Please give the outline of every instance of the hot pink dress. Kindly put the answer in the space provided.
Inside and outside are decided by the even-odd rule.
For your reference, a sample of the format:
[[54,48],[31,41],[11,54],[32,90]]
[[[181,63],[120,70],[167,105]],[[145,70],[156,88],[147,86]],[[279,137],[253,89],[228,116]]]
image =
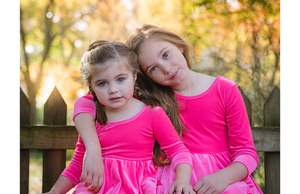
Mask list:
[[[248,175],[245,179],[229,185],[223,194],[256,194],[262,192],[253,179],[251,174],[256,168],[258,164],[258,157],[253,142],[252,134],[243,99],[235,83],[219,75],[209,89],[203,93],[195,96],[183,96],[176,93],[177,101],[181,104],[180,111],[183,123],[189,131],[183,131],[182,138],[187,148],[190,150],[193,163],[193,169],[191,181],[192,187],[204,176],[220,170],[235,162],[239,162],[245,165],[248,170]],[[167,187],[175,180],[174,166],[170,165],[158,168],[158,177],[164,188],[164,192],[167,193]],[[86,112],[92,111],[94,104],[93,99],[91,95],[87,95],[79,99],[82,102],[78,108],[85,109]]]
[[[152,109],[150,106],[145,106],[138,114],[131,118],[123,121],[108,123],[105,125],[96,124],[97,133],[101,144],[104,167],[104,181],[101,189],[97,194],[113,194],[117,193],[132,194],[136,193],[147,194],[163,193],[163,189],[157,178],[157,172],[152,160],[153,156],[152,152],[155,140],[157,140],[171,162],[173,168],[182,163],[186,163],[192,166],[190,154],[188,150],[183,144],[173,127],[171,122],[161,107],[156,107]],[[61,175],[70,179],[74,185],[78,185],[74,193],[78,194],[89,193],[93,193],[86,188],[79,180],[82,172],[82,164],[85,151],[85,146],[80,136],[79,136],[73,158]],[[85,109],[75,108],[74,117],[81,112],[89,112],[95,116],[94,108],[89,109],[93,111],[86,111]],[[82,106],[79,100],[74,106]]]
[[[189,131],[183,130],[182,138],[186,146],[190,151],[194,167],[192,172],[191,185],[193,186],[197,183],[199,179],[206,175],[211,174],[222,169],[235,162],[239,162],[245,165],[248,170],[248,176],[243,180],[230,185],[226,189],[222,194],[256,194],[262,192],[251,176],[258,164],[258,157],[253,142],[252,133],[243,99],[235,83],[219,75],[209,89],[203,93],[195,96],[184,96],[176,94],[177,99],[180,105],[180,113],[182,117],[182,121]],[[159,179],[163,185],[169,185],[171,180],[169,176],[174,174],[169,165],[158,169]]]

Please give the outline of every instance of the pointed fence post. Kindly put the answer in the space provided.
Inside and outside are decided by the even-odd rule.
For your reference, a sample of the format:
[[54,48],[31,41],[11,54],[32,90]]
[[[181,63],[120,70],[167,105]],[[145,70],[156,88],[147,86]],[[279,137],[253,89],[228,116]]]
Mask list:
[[[55,150],[43,150],[43,185],[42,192],[48,192],[52,187],[65,167],[66,157],[66,150],[57,149]],[[44,106],[44,125],[66,125],[67,115],[67,106],[64,100],[56,87],[55,87],[49,97]]]
[[252,125],[252,112],[251,103],[247,96],[246,96],[244,92],[240,86],[238,86],[238,88],[241,94],[244,101],[247,112],[248,117],[250,125],[251,127]]
[[[20,149],[20,194],[28,194],[29,190],[29,163],[30,153],[29,149]],[[30,103],[27,97],[24,93],[22,89],[20,87],[20,125],[29,125],[30,123]]]
[[[280,192],[280,152],[265,152],[265,190],[266,194],[279,194]],[[275,87],[267,100],[264,105],[264,127],[280,126],[280,91],[279,89],[276,85]]]

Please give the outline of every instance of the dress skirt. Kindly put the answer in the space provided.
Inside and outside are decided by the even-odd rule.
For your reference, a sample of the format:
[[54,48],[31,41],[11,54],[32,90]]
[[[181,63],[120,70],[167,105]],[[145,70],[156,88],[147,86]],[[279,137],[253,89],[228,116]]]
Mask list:
[[[231,164],[230,158],[231,158],[229,151],[225,152],[210,154],[204,154],[192,153],[191,156],[193,163],[193,169],[191,179],[191,186],[194,187],[197,182],[205,175],[211,174],[224,168]],[[260,189],[250,175],[243,180],[232,184],[227,187],[221,194],[262,194]],[[171,186],[175,179],[175,172],[171,169],[173,169],[172,164],[166,165],[158,168],[158,179],[164,187],[164,193],[168,193],[168,188]]]
[[[103,184],[100,190],[97,194],[151,194],[163,194],[163,188],[161,184],[157,180],[157,172],[155,168],[154,164],[152,160],[139,161],[133,160],[128,160],[103,157],[104,169],[104,179]],[[80,182],[77,187],[73,194],[93,194],[93,191],[88,191],[87,189],[88,187],[83,186],[83,182]]]

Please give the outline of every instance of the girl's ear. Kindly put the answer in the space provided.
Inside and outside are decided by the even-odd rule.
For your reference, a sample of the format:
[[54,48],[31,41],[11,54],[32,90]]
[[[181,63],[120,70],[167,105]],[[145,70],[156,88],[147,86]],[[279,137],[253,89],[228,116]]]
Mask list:
[[137,73],[133,73],[133,78],[135,82],[137,79]]
[[183,54],[184,50],[182,47],[179,47],[180,52]]
[[89,90],[92,91],[93,89],[91,84],[89,84]]

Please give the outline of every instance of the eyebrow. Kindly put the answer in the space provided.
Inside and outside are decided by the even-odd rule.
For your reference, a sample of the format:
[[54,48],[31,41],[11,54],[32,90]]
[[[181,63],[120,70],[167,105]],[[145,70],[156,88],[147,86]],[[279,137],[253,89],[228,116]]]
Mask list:
[[[158,54],[157,57],[158,59],[161,54],[168,46],[167,46],[162,49],[161,50]],[[150,67],[151,66],[153,65],[151,64],[148,66],[147,67],[145,70],[146,73],[147,71]]]
[[[117,78],[121,76],[125,76],[129,74],[127,73],[123,73],[119,74],[113,78]],[[96,84],[101,81],[105,81],[107,79],[98,79],[100,80],[96,80],[94,83]]]

